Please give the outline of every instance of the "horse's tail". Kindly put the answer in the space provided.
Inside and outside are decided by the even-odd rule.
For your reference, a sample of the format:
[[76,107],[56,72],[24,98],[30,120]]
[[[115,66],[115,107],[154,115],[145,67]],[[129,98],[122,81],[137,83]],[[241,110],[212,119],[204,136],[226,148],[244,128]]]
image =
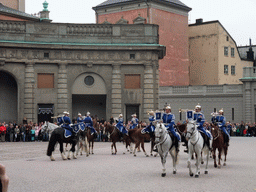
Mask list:
[[53,131],[50,138],[48,145],[47,154],[47,156],[51,156],[53,151],[54,151],[55,145],[57,141],[56,134],[56,133],[57,132]]

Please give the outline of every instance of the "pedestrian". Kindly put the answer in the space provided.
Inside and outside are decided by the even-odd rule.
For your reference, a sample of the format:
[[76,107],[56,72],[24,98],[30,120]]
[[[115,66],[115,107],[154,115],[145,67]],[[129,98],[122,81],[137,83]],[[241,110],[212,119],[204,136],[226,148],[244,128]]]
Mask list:
[[[5,142],[6,126],[3,122],[1,126],[0,125],[0,129],[1,141],[4,142]],[[7,124],[7,126],[8,126],[8,125]]]
[[0,186],[1,192],[6,192],[8,191],[9,179],[9,178],[6,173],[5,166],[1,164],[0,165]]
[[14,129],[14,141],[16,142],[18,139],[18,135],[20,134],[20,130],[17,124],[16,127]]

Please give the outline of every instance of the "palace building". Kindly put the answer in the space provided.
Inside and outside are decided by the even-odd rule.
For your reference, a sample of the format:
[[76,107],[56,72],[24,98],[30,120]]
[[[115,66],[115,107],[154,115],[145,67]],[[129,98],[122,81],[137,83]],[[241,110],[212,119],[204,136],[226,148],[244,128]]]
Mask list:
[[[13,14],[18,20],[0,20],[0,89],[1,107],[0,122],[16,121],[21,122],[24,117],[33,122],[52,121],[51,117],[61,114],[65,111],[69,111],[72,117],[77,117],[78,111],[84,115],[88,110],[93,115],[97,114],[101,118],[108,119],[112,116],[116,117],[122,112],[126,121],[135,112],[141,120],[147,119],[147,111],[158,108],[159,59],[165,58],[165,47],[159,44],[158,26],[151,24],[141,25],[113,24],[74,24],[52,23],[49,19],[49,12],[46,7],[41,13],[41,18],[33,19],[30,15],[13,10]],[[21,17],[30,21],[20,21]]]

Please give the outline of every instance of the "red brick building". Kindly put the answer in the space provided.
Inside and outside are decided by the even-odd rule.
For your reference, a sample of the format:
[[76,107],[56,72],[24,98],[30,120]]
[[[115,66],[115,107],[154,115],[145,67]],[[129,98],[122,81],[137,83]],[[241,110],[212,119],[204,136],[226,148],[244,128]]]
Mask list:
[[159,25],[159,34],[160,40],[159,44],[166,46],[166,56],[160,61],[159,72],[159,86],[178,86],[189,85],[189,76],[188,35],[188,13],[191,9],[178,0],[165,0],[161,1],[157,0],[108,0],[93,8],[96,13],[96,23],[109,23],[116,24],[114,23],[133,24],[135,23],[140,24],[155,24]]

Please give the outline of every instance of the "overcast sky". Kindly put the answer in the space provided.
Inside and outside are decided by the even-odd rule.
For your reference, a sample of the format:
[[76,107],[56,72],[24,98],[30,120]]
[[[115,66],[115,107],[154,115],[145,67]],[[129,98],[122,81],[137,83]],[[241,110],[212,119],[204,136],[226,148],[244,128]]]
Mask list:
[[[201,18],[205,21],[219,20],[220,22],[225,28],[236,42],[238,46],[244,46],[249,44],[249,38],[253,39],[251,43],[256,45],[256,0],[180,0],[182,2],[193,9],[189,13],[189,23],[194,23],[197,18]],[[76,23],[95,23],[95,13],[92,9],[92,7],[96,6],[105,1],[103,0],[47,0],[49,4],[48,9],[50,12],[50,18],[53,22]],[[37,13],[43,9],[42,3],[46,0],[26,0],[26,13]]]

